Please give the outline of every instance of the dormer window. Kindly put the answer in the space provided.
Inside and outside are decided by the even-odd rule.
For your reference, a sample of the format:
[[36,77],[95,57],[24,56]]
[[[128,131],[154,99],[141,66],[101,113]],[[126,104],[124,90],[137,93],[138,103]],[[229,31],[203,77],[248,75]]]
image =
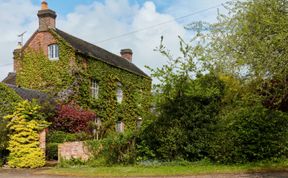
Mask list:
[[120,105],[121,104],[123,100],[123,94],[122,85],[119,81],[117,84],[116,96],[117,100],[117,101]]
[[48,58],[51,60],[58,60],[59,58],[59,48],[57,44],[51,44],[53,45],[49,45],[48,48]]
[[91,90],[92,98],[98,99],[99,97],[99,84],[97,80],[93,80],[92,78],[91,83]]

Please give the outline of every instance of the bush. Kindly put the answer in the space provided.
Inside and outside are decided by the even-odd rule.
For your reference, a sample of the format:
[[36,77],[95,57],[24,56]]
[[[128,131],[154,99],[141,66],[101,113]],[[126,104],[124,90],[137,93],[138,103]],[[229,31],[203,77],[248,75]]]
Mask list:
[[79,133],[68,133],[61,131],[50,131],[52,132],[48,132],[47,139],[47,143],[62,143],[67,142],[80,141],[87,140],[90,136],[85,133],[81,132]]
[[126,165],[128,164],[132,164],[136,162],[136,146],[135,141],[136,137],[135,134],[129,133],[126,133],[122,134],[113,134],[102,140],[98,140],[86,141],[86,143],[89,149],[93,156],[94,161],[93,163],[95,164],[95,160],[99,160],[98,162],[96,161],[97,164],[113,165],[114,164],[122,164]]
[[88,123],[92,121],[96,118],[95,113],[83,109],[79,106],[71,104],[66,104],[68,105],[63,105],[59,106],[56,112],[56,116],[51,119],[50,122],[52,122],[51,129],[54,130],[61,131],[69,133],[85,132],[89,132]]
[[58,147],[59,143],[47,143],[46,148],[46,159],[51,160],[58,160]]
[[7,147],[8,137],[8,132],[6,127],[8,121],[3,119],[3,117],[9,114],[13,113],[15,107],[15,103],[20,101],[22,100],[20,96],[15,92],[4,84],[2,83],[0,83],[0,154],[1,152],[0,157],[0,166],[3,161],[4,163],[5,158],[7,155],[7,151],[5,151]]
[[49,125],[43,118],[41,113],[39,113],[40,107],[34,102],[30,103],[28,100],[18,103],[14,113],[5,117],[7,119],[10,121],[7,126],[9,130],[9,136],[8,149],[10,152],[8,159],[8,164],[10,167],[23,168],[34,168],[41,167],[45,165],[45,158],[43,150],[40,147],[39,136],[39,132],[48,127]]
[[253,162],[267,160],[272,160],[275,158],[288,157],[288,114],[278,111],[276,111],[265,108],[260,104],[255,104],[250,106],[242,106],[226,109],[220,116],[222,120],[222,128],[218,133],[214,144],[215,146],[211,155],[213,156],[213,160],[227,163],[238,163]]
[[158,119],[155,121],[144,130],[138,143],[141,147],[146,149],[149,154],[161,160],[168,161],[182,159],[190,161],[196,161],[201,160],[207,157],[211,146],[210,142],[214,139],[214,135],[216,128],[215,126],[218,121],[216,117],[220,111],[221,101],[223,94],[223,84],[214,75],[207,75],[205,76],[200,76],[196,79],[182,84],[181,86],[185,85],[184,90],[179,89],[178,94],[175,98],[167,99],[160,107],[160,113]]

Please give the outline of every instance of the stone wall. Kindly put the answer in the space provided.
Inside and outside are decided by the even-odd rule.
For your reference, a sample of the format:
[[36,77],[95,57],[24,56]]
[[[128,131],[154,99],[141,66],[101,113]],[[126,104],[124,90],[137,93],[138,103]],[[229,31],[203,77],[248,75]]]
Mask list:
[[45,154],[46,152],[46,134],[47,136],[48,129],[44,129],[43,131],[39,133],[39,137],[40,147],[43,151]]
[[88,160],[90,156],[90,154],[88,150],[87,146],[85,146],[84,142],[66,142],[62,144],[59,144],[58,149],[58,161],[60,161],[60,159],[68,160],[72,158],[79,159],[83,160],[84,161]]

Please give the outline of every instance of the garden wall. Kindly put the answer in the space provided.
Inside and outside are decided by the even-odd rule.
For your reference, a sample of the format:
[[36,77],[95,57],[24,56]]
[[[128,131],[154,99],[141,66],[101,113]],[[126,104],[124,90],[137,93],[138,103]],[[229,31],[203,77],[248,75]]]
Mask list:
[[90,154],[86,145],[82,142],[78,141],[79,142],[66,142],[62,144],[59,144],[58,149],[58,160],[59,162],[61,158],[65,160],[69,160],[73,158],[78,159],[84,160],[85,161],[89,159],[90,158]]

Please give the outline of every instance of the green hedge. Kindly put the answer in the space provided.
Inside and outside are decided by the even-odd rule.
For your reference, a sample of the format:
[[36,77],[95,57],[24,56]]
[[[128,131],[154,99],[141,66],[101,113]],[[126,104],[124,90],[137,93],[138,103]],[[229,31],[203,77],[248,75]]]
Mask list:
[[58,147],[59,143],[47,143],[46,148],[46,159],[51,160],[57,160],[58,158]]

